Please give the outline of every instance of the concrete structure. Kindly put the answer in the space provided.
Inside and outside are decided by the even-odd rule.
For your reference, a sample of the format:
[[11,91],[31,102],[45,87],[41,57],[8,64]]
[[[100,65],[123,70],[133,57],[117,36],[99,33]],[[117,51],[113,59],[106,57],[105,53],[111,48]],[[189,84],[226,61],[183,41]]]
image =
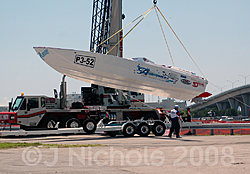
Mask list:
[[8,111],[8,107],[6,106],[7,107],[3,106],[0,106],[0,112]]
[[177,102],[173,99],[169,98],[167,99],[163,99],[162,102],[151,103],[147,103],[143,104],[143,106],[148,107],[159,108],[163,108],[167,110],[169,110],[173,109],[175,105],[179,105],[181,111],[182,110],[186,109],[186,104],[185,100],[184,102]]
[[206,100],[206,102],[195,104],[190,106],[191,110],[193,110],[209,108],[217,107],[219,111],[220,110],[233,109],[237,110],[239,106],[241,108],[242,114],[243,116],[247,116],[249,115],[250,101],[250,85],[243,85],[245,86],[238,87],[221,93],[217,95],[211,97]]

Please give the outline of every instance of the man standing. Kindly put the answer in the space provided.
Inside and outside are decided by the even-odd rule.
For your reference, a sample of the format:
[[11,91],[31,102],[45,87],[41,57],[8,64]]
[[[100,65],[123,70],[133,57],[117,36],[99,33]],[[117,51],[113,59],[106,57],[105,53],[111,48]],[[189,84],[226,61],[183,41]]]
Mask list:
[[179,120],[179,119],[182,120],[180,116],[179,110],[178,112],[179,106],[177,105],[175,105],[175,108],[170,111],[171,119],[171,126],[170,131],[168,136],[171,138],[172,137],[172,133],[173,133],[175,129],[176,134],[176,138],[182,138],[179,134],[180,127]]
[[189,106],[187,109],[187,122],[191,122],[191,112]]

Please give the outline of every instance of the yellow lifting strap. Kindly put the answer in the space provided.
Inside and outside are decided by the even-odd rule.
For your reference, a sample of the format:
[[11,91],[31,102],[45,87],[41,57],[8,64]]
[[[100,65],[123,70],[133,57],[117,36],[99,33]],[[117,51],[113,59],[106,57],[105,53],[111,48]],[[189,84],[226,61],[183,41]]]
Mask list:
[[164,31],[159,18],[158,14],[156,10],[157,9],[169,27],[172,31],[173,33],[184,49],[193,62],[200,72],[205,79],[206,79],[204,75],[192,57],[186,48],[177,35],[162,13],[159,8],[155,5],[153,7],[148,10],[132,21],[124,27],[102,42],[97,46],[95,47],[91,50],[89,51],[91,52],[98,47],[113,37],[121,31],[123,30],[134,22],[140,18],[141,18],[139,22],[131,29],[130,29],[128,33],[117,42],[106,54],[110,54],[108,53],[113,50],[130,32],[152,11],[153,8],[155,8],[156,13],[161,29],[167,46],[171,59],[173,66],[175,66],[170,50],[170,49],[167,42],[166,37],[164,33]]
[[155,6],[160,13],[163,18],[170,28],[176,37],[177,39],[180,43],[191,59],[202,75],[205,79],[206,79],[204,75],[194,60],[190,54],[187,50],[186,48],[177,35],[174,31],[173,29],[168,22],[158,7],[155,5]]
[[152,7],[152,8],[148,10],[148,11],[143,14],[145,14],[140,20],[133,28],[129,30],[129,32],[116,43],[106,54],[107,54],[113,50],[127,35],[142,21],[152,10],[154,7]]
[[[172,56],[169,46],[167,42],[167,40],[162,26],[156,9],[155,7],[155,10],[157,17],[158,20],[161,28],[164,39],[168,49],[169,53],[173,66],[175,66]],[[156,5],[154,6],[156,7]]]
[[[124,27],[123,28],[119,30],[108,38],[102,42],[98,45],[96,46],[91,50],[89,51],[91,52],[98,47],[110,39],[116,35],[121,31],[123,30],[130,25],[136,21],[144,15],[145,15],[144,17],[144,19],[146,15],[147,16],[147,14],[151,11],[153,11],[151,10],[155,7],[153,7],[151,8],[139,16]],[[118,44],[119,44],[120,41],[114,46],[114,47]],[[109,53],[111,51],[110,49]]]

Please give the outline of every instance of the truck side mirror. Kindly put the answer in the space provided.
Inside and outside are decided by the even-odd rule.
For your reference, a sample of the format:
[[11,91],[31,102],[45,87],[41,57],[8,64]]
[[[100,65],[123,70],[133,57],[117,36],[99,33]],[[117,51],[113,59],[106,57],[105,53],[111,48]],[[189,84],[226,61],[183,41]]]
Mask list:
[[12,107],[13,99],[13,97],[9,103],[9,113],[12,108],[10,107]]
[[54,89],[54,97],[57,98],[58,98],[58,93],[56,89]]
[[9,113],[10,111],[12,106],[12,102],[9,102]]
[[27,111],[30,111],[30,105],[31,104],[27,103]]

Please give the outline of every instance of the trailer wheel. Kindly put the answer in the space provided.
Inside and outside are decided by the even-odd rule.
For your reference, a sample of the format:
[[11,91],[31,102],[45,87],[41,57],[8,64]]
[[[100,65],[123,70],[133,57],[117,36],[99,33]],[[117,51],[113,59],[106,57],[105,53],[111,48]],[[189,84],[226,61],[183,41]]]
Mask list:
[[142,123],[140,123],[137,128],[137,132],[140,136],[145,137],[149,135],[150,133],[150,128],[148,124],[144,122]]
[[130,137],[134,136],[135,132],[135,126],[131,123],[128,123],[124,124],[124,125],[122,129],[122,134],[127,137]]
[[49,117],[44,118],[43,123],[42,121],[41,127],[50,129],[51,128],[55,128],[56,124],[57,124],[58,120],[56,117],[52,116],[47,116]]
[[91,134],[95,132],[96,128],[96,124],[95,120],[91,119],[88,119],[84,121],[82,125],[83,127],[83,129],[86,133]]
[[153,132],[155,136],[162,136],[165,132],[166,127],[164,123],[159,121],[156,121],[153,126],[152,128],[152,132]]
[[80,121],[79,120],[75,118],[73,118],[69,119],[66,123],[66,127],[69,128],[79,128],[80,126]]

